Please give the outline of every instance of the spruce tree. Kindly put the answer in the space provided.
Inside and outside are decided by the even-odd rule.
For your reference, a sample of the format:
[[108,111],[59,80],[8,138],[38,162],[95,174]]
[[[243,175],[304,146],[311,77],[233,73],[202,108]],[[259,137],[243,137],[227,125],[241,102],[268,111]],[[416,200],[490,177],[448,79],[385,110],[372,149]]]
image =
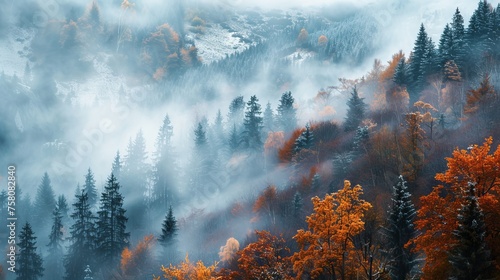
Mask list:
[[299,218],[302,210],[303,205],[303,201],[302,197],[298,191],[294,194],[293,201],[293,217],[295,218]]
[[239,133],[241,131],[241,127],[243,123],[244,115],[245,104],[243,96],[241,96],[234,98],[231,102],[229,108],[229,112],[227,118],[228,124],[232,126],[233,125],[235,125]]
[[176,202],[177,194],[175,190],[175,158],[173,152],[173,147],[171,143],[173,134],[173,126],[172,126],[168,115],[166,115],[162,125],[159,130],[155,146],[156,146],[156,150],[154,154],[153,177],[153,192],[152,196],[154,207],[164,207],[165,212],[167,203],[171,203]]
[[44,268],[43,267],[43,261],[41,257],[37,252],[36,241],[36,237],[32,229],[30,224],[28,222],[23,226],[19,236],[19,241],[18,245],[19,249],[19,256],[16,265],[16,273],[17,275],[16,280],[33,280],[40,279],[43,275]]
[[122,164],[119,150],[118,150],[115,157],[113,162],[112,165],[112,172],[117,179],[119,179],[121,174]]
[[398,63],[398,65],[396,66],[393,78],[394,83],[400,87],[407,86],[408,84],[407,65],[403,56]]
[[161,233],[158,240],[163,249],[165,257],[171,262],[175,262],[177,258],[176,238],[178,230],[177,222],[173,214],[172,206],[170,206],[167,214],[162,224]]
[[90,264],[95,264],[96,250],[96,237],[95,222],[96,218],[91,211],[88,196],[83,189],[80,194],[76,195],[76,201],[73,205],[74,210],[70,217],[75,221],[70,228],[70,238],[71,243],[69,247],[68,252],[64,259],[64,264],[66,272],[65,277],[66,280],[83,279],[84,273],[85,265]]
[[130,234],[126,230],[126,224],[128,219],[125,215],[125,210],[123,207],[123,198],[119,191],[120,191],[120,185],[112,173],[108,179],[100,200],[100,207],[98,212],[97,229],[97,237],[96,241],[97,245],[97,251],[102,260],[101,264],[105,263],[113,266],[118,265],[120,259],[120,255],[123,249],[128,246],[129,242],[128,242]]
[[321,184],[321,178],[320,174],[316,173],[313,177],[312,179],[311,186],[312,190],[315,191],[313,190],[318,190],[320,188]]
[[85,176],[85,182],[83,186],[83,188],[88,195],[89,203],[92,208],[96,206],[97,200],[97,190],[95,184],[96,182],[94,178],[94,174],[92,172],[90,168],[89,167],[87,173]]
[[369,127],[366,126],[362,127],[358,127],[356,131],[356,136],[355,134],[353,145],[354,151],[359,152],[363,152],[367,153],[367,147],[369,143],[369,133],[368,128]]
[[459,68],[460,70],[463,67],[466,59],[466,33],[464,25],[464,20],[458,8],[457,8],[454,15],[451,27],[452,31],[453,44],[452,48],[451,55],[453,59]]
[[309,149],[313,146],[314,140],[314,135],[311,129],[309,124],[306,124],[306,128],[301,134],[295,141],[294,152],[296,154],[300,152],[301,150],[305,149]]
[[450,279],[458,280],[481,279],[491,279],[492,263],[490,256],[490,252],[487,247],[485,240],[486,232],[486,228],[484,220],[484,215],[481,210],[476,196],[474,183],[469,183],[468,189],[466,194],[464,203],[459,211],[458,218],[458,228],[452,233],[458,242],[452,250],[449,259],[452,266],[452,276]]
[[348,132],[356,130],[357,128],[365,117],[366,109],[367,105],[364,102],[364,98],[360,98],[356,87],[354,87],[350,98],[347,103],[348,108],[347,111],[347,116],[344,123],[344,131]]
[[46,258],[46,278],[51,279],[58,280],[62,279],[63,275],[63,258],[64,254],[63,245],[64,241],[63,222],[63,216],[59,207],[56,207],[53,212],[52,216],[53,222],[51,231],[49,236],[48,251],[48,255]]
[[205,129],[201,122],[199,122],[194,132],[195,138],[195,145],[196,149],[205,149],[208,142]]
[[282,130],[287,134],[291,132],[295,129],[297,124],[296,111],[294,107],[294,103],[295,99],[293,97],[290,91],[282,94],[277,110],[277,123]]
[[263,119],[261,116],[261,106],[258,102],[258,99],[254,94],[247,103],[247,107],[245,113],[244,125],[244,129],[242,138],[242,142],[245,146],[247,148],[252,151],[259,151],[263,148],[262,135],[262,129]]
[[236,127],[236,125],[233,125],[233,129],[231,131],[229,138],[229,148],[231,152],[232,153],[236,152],[239,146],[239,139]]
[[35,228],[43,231],[47,225],[43,221],[48,217],[50,217],[54,208],[56,204],[55,196],[49,175],[45,172],[41,182],[38,187],[34,203],[34,212],[35,218],[33,222]]
[[416,256],[411,247],[406,247],[407,242],[415,237],[416,233],[413,222],[416,216],[416,211],[411,199],[411,195],[407,189],[406,182],[402,176],[399,176],[397,184],[393,187],[392,204],[388,212],[387,227],[383,228],[383,232],[386,237],[386,252],[389,259],[389,270],[392,279],[399,280],[405,280],[414,275],[416,266]]
[[410,104],[414,104],[418,100],[419,94],[425,85],[422,81],[425,81],[424,73],[425,69],[425,59],[429,43],[429,39],[427,33],[423,24],[421,24],[413,50],[410,60],[409,70],[408,75],[410,84],[408,88],[410,96]]
[[439,56],[439,64],[442,68],[449,61],[455,59],[453,55],[454,47],[453,32],[449,25],[450,24],[447,24],[444,29],[439,42],[439,50],[438,48]]
[[264,131],[267,133],[273,131],[274,131],[274,114],[270,103],[268,102],[264,111],[263,118],[263,123]]

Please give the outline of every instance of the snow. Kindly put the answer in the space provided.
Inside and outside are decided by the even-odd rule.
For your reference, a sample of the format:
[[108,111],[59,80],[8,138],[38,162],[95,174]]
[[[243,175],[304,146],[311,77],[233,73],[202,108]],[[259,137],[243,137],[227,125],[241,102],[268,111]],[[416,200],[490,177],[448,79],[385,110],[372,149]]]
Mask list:
[[303,49],[297,49],[295,52],[287,56],[286,57],[287,60],[291,61],[293,65],[298,66],[299,66],[305,61],[315,56],[315,54],[314,52]]

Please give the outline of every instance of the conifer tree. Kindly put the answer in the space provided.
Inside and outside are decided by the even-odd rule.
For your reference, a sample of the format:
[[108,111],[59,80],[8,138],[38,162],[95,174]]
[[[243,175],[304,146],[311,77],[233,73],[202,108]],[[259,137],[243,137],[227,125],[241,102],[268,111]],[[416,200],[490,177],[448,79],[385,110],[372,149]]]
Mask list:
[[429,39],[427,33],[423,24],[421,24],[413,50],[410,60],[409,71],[409,81],[410,83],[409,88],[410,100],[410,104],[414,104],[418,99],[420,91],[422,90],[424,86],[423,81],[425,81],[424,73],[425,69],[425,59],[429,43]]
[[348,132],[356,130],[357,128],[365,117],[366,109],[367,105],[364,102],[364,98],[360,98],[356,87],[354,87],[350,98],[347,103],[348,108],[347,111],[347,116],[344,123],[344,131]]
[[241,131],[241,127],[243,123],[244,115],[245,104],[243,96],[240,96],[235,98],[231,101],[229,108],[229,111],[227,119],[229,125],[236,125],[236,127],[239,133]]
[[261,106],[258,102],[258,99],[254,94],[247,103],[247,108],[245,114],[244,125],[244,129],[242,138],[242,142],[245,146],[247,148],[254,151],[259,151],[263,148],[262,135],[261,136],[263,119],[261,116]]
[[318,190],[320,188],[321,184],[321,178],[320,174],[316,173],[313,177],[312,179],[311,186],[312,190]]
[[403,56],[398,63],[398,64],[395,69],[394,73],[393,80],[395,84],[401,87],[409,85],[408,84],[407,65]]
[[263,118],[263,123],[264,131],[268,133],[269,132],[274,131],[274,114],[270,103],[268,102],[264,111]]
[[113,162],[112,165],[112,172],[117,179],[117,180],[119,179],[121,174],[122,164],[119,150],[118,150],[115,157]]
[[16,265],[16,272],[17,276],[16,280],[35,280],[40,279],[43,275],[44,270],[42,257],[37,253],[36,241],[36,237],[32,229],[30,224],[28,222],[23,226],[19,236],[19,256]]
[[438,48],[439,56],[439,64],[442,68],[449,61],[455,59],[454,54],[454,48],[453,31],[450,27],[448,23],[444,29],[439,42],[439,50]]
[[295,218],[299,218],[302,210],[303,204],[303,199],[299,192],[298,191],[294,194],[293,203],[293,217]]
[[300,152],[301,150],[305,149],[309,149],[313,146],[314,140],[314,135],[311,129],[309,124],[306,124],[306,128],[296,140],[295,142],[294,151],[295,154]]
[[466,43],[466,33],[464,25],[464,20],[458,8],[457,8],[453,17],[452,26],[451,24],[453,42],[451,56],[456,63],[460,70],[464,66],[466,53],[465,45]]
[[293,97],[290,91],[282,94],[277,110],[277,117],[276,115],[277,122],[281,129],[287,134],[293,131],[296,127],[297,123],[296,114],[296,110],[294,107],[294,103],[295,99]]
[[97,190],[95,184],[96,182],[94,178],[94,174],[92,172],[90,168],[89,167],[87,173],[85,176],[85,182],[83,186],[83,188],[88,195],[89,203],[92,208],[96,206],[97,200]]
[[43,222],[47,217],[50,217],[53,210],[56,204],[55,196],[49,175],[45,172],[41,182],[38,187],[34,203],[34,212],[35,218],[33,222],[35,227],[40,230],[46,226]]
[[156,144],[156,150],[154,155],[153,176],[153,196],[152,196],[154,207],[166,207],[167,203],[172,203],[176,201],[175,180],[175,159],[173,153],[173,148],[171,143],[173,134],[173,127],[171,124],[169,116],[166,115],[158,133]]
[[239,141],[236,125],[233,124],[233,128],[231,131],[229,138],[229,146],[231,153],[232,153],[236,152],[239,146]]
[[83,190],[80,194],[76,195],[76,201],[73,205],[74,210],[70,217],[74,220],[74,223],[70,229],[70,239],[71,243],[69,247],[68,252],[64,260],[64,264],[66,272],[65,277],[66,280],[83,279],[84,273],[85,265],[94,265],[96,260],[95,258],[96,238],[95,221],[96,219],[91,210],[86,192]]
[[452,266],[452,279],[458,280],[477,279],[491,279],[492,262],[490,258],[490,252],[487,247],[485,240],[486,232],[486,228],[484,220],[484,215],[478,203],[474,183],[470,183],[465,198],[465,202],[459,211],[458,218],[458,228],[452,233],[458,241],[450,254],[450,262]]
[[173,214],[172,206],[170,206],[167,214],[162,224],[161,233],[158,239],[159,242],[163,248],[165,256],[169,259],[170,262],[175,262],[177,258],[176,237],[178,230],[177,222]]
[[201,122],[199,122],[194,132],[195,138],[195,145],[196,149],[205,149],[208,142],[205,129]]
[[413,223],[416,216],[416,211],[411,199],[411,195],[407,189],[406,182],[402,176],[399,176],[397,184],[393,187],[392,204],[388,212],[387,225],[383,230],[384,235],[386,236],[387,246],[386,254],[389,259],[389,267],[391,278],[395,280],[403,280],[408,279],[415,275],[416,261],[417,257],[410,247],[404,247],[408,242],[417,235]]
[[100,208],[98,212],[97,231],[97,251],[102,259],[101,265],[103,262],[112,266],[112,267],[118,264],[122,250],[129,244],[128,240],[129,240],[130,233],[126,232],[126,224],[128,219],[125,215],[126,210],[123,207],[123,198],[120,192],[120,185],[112,173],[108,179],[100,200]]
[[46,258],[46,270],[45,274],[48,279],[60,280],[63,276],[63,258],[64,254],[63,245],[64,240],[63,223],[63,216],[60,209],[58,204],[54,210],[52,214],[53,223],[51,231],[49,236],[48,251],[48,255]]

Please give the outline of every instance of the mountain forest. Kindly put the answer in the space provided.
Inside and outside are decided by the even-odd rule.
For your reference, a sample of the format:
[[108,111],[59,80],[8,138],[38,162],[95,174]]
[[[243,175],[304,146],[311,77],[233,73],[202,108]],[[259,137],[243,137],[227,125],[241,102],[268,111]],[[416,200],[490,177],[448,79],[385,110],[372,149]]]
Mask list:
[[214,0],[124,1],[23,0],[3,3],[0,13],[0,156],[0,216],[5,225],[0,227],[0,245],[4,253],[0,267],[0,279],[36,280],[131,279],[163,280],[248,279],[352,279],[383,280],[500,279],[500,42],[500,4],[489,1],[420,3],[415,0],[319,4],[315,5]]

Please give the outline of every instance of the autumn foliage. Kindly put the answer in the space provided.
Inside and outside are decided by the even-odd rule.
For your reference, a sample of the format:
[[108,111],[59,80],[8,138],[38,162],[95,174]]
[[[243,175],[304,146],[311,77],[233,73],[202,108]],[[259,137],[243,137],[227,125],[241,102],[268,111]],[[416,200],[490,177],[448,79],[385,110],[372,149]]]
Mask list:
[[[163,273],[163,279],[172,280],[207,280],[216,279],[216,273],[217,263],[208,267],[204,265],[202,261],[199,261],[195,264],[190,262],[187,254],[185,260],[176,266],[171,265],[168,267],[161,266],[161,270]],[[157,280],[161,280],[160,276],[153,279]]]
[[445,172],[436,175],[436,179],[442,183],[434,188],[430,194],[420,198],[421,208],[418,212],[418,219],[415,227],[422,232],[413,242],[416,246],[416,250],[424,253],[427,258],[423,267],[423,279],[445,279],[449,277],[451,267],[448,261],[448,254],[459,241],[454,237],[453,232],[458,226],[458,211],[464,203],[465,196],[469,182],[476,184],[476,193],[480,206],[485,214],[486,232],[486,241],[491,251],[491,256],[495,261],[495,265],[499,267],[500,260],[499,256],[500,252],[500,206],[499,202],[500,164],[500,147],[490,154],[492,140],[491,136],[480,146],[474,145],[465,150],[456,149],[453,153],[451,158],[447,158],[448,168]]
[[317,278],[321,276],[328,276],[332,279],[348,279],[354,276],[356,268],[355,261],[356,249],[353,242],[353,237],[361,233],[364,229],[364,225],[363,218],[367,210],[371,208],[371,204],[361,199],[360,196],[363,192],[361,186],[357,185],[352,187],[350,181],[344,181],[344,188],[335,193],[327,194],[323,200],[318,197],[312,198],[314,213],[308,216],[306,220],[308,224],[309,230],[299,230],[294,237],[301,249],[292,256],[293,268],[297,275],[298,279],[305,277]]
[[151,250],[154,243],[155,239],[153,235],[148,235],[141,241],[138,244],[133,250],[126,248],[122,251],[120,265],[121,270],[123,275],[132,277],[136,276],[141,275],[141,271],[144,271],[144,269],[148,269],[152,261],[152,257]]

